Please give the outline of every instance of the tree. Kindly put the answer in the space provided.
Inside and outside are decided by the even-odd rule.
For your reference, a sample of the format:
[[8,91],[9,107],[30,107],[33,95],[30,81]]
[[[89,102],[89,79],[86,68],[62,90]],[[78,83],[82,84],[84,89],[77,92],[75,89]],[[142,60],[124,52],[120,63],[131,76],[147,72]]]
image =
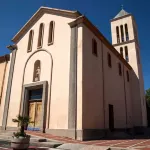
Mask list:
[[146,95],[145,95],[148,106],[150,107],[150,88],[146,90]]

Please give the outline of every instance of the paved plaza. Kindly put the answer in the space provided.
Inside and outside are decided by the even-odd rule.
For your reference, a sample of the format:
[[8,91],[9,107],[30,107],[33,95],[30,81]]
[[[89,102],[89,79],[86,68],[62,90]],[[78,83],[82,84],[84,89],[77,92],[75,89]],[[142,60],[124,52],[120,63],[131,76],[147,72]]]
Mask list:
[[[41,144],[37,145],[33,145],[35,144],[31,143],[30,149],[36,149],[40,147],[48,147],[53,147],[52,150],[56,149],[57,150],[106,150],[110,148],[110,149],[115,150],[135,149],[140,150],[150,150],[150,139],[128,139],[122,140],[124,139],[118,140],[102,140],[84,141],[74,140],[72,139],[63,137],[55,136],[48,134],[37,132],[27,131],[27,133],[31,135],[40,139],[47,139],[47,141],[51,141],[54,143],[61,143],[60,146],[55,144],[53,144],[50,146],[47,143],[51,143],[49,142],[38,142]],[[10,142],[4,141],[0,141],[0,150],[11,150],[10,147]],[[47,144],[47,146],[45,145]],[[57,148],[54,148],[55,147]]]

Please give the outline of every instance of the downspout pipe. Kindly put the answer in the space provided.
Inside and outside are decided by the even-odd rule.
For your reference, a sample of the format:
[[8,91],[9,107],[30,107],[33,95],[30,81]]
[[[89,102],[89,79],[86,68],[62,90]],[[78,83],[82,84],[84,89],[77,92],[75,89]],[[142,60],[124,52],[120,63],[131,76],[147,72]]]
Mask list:
[[127,130],[128,126],[127,128],[128,124],[128,120],[127,122],[128,115],[127,110],[127,103],[126,90],[125,77],[124,71],[125,73],[124,64],[123,66],[123,75],[124,89],[124,95],[125,103],[125,107],[126,121],[126,132]]
[[104,59],[103,54],[103,43],[101,40],[101,48],[102,54],[101,52],[102,56],[101,54],[102,58],[101,56],[102,64],[102,77],[103,91],[103,115],[104,129],[104,133],[106,137],[106,130],[105,117],[105,81],[104,68],[104,62],[103,57]]

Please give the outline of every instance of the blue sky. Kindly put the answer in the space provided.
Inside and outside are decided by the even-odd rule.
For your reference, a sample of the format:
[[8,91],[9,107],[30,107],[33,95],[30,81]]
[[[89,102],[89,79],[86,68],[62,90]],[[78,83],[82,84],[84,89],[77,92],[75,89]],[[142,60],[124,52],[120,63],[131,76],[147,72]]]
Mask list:
[[5,47],[10,44],[12,38],[19,30],[37,10],[41,6],[47,6],[57,8],[73,10],[79,10],[83,14],[87,16],[99,29],[111,43],[110,21],[121,9],[121,5],[123,4],[126,11],[133,14],[137,22],[139,38],[141,50],[141,55],[145,85],[145,89],[150,88],[150,60],[149,62],[150,56],[150,36],[148,36],[150,32],[150,21],[149,17],[150,11],[149,7],[150,5],[150,1],[148,0],[143,1],[139,0],[134,1],[128,0],[103,0],[105,1],[97,0],[7,0],[3,1],[1,0],[0,3],[0,56],[10,52]]

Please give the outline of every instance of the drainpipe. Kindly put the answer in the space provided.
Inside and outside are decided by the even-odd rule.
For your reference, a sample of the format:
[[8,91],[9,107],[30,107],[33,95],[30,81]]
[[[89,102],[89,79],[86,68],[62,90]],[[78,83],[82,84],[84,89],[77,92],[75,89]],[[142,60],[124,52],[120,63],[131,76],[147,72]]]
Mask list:
[[[102,60],[102,78],[103,82],[102,80],[103,86],[103,115],[104,113],[103,117],[104,121],[103,119],[104,123],[104,130],[106,129],[105,120],[105,83],[104,78],[105,80],[104,76],[105,78],[104,73],[104,68],[103,55],[103,44],[101,40],[101,46],[102,56],[101,54],[102,58],[101,56]],[[106,135],[106,131],[105,130],[105,135]]]
[[124,95],[125,99],[125,106],[126,120],[126,132],[127,130],[127,123],[128,125],[127,118],[127,114],[128,116],[127,111],[127,104],[126,91],[125,79],[124,70],[125,72],[124,66],[123,64],[123,74],[124,88],[124,93],[125,97]]

